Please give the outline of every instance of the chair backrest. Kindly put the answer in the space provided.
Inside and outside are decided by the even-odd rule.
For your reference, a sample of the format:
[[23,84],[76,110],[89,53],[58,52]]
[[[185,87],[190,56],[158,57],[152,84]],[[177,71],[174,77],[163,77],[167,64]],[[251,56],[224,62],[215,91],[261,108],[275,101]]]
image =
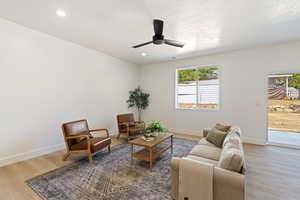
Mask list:
[[[75,121],[64,123],[62,126],[62,130],[65,138],[66,137],[71,136],[75,136],[79,134],[88,133],[89,133],[89,130],[87,120],[77,120],[79,121]],[[77,143],[78,139],[73,139],[67,140],[65,139],[67,145],[69,146],[73,144]],[[79,139],[80,141],[80,138]]]
[[124,132],[126,129],[126,127],[119,125],[122,123],[127,122],[131,123],[129,122],[134,122],[134,117],[133,113],[130,113],[126,114],[121,114],[117,115],[117,120],[119,132]]
[[127,114],[121,114],[117,115],[117,118],[118,124],[126,122],[134,122],[134,117],[133,113],[129,113]]

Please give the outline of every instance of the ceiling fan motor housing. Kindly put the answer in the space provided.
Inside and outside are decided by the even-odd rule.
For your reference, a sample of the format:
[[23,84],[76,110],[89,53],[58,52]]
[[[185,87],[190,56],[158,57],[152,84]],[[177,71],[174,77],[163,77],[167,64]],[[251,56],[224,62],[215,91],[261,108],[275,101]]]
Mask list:
[[153,43],[157,45],[163,44],[164,42],[164,36],[162,35],[154,35],[153,38]]
[[153,21],[154,35],[152,38],[152,41],[147,42],[137,45],[133,46],[133,48],[138,48],[147,45],[154,43],[152,44],[159,45],[164,44],[173,46],[182,48],[184,45],[184,43],[177,41],[173,40],[165,39],[163,33],[163,26],[164,22],[163,21],[158,19],[154,19]]

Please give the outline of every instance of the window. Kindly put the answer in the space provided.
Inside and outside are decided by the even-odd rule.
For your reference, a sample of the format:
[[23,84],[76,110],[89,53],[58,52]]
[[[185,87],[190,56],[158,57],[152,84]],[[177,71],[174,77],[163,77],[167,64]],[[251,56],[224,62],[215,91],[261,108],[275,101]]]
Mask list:
[[215,66],[199,67],[201,66],[196,66],[192,67],[186,68],[181,68],[176,70],[176,108],[183,109],[218,109],[219,105],[219,67]]

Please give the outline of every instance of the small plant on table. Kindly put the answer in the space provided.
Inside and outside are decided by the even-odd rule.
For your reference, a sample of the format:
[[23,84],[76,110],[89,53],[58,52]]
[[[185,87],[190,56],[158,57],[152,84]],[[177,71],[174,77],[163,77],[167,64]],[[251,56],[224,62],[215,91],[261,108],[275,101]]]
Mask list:
[[159,120],[153,120],[151,121],[150,121],[146,129],[146,135],[149,135],[147,136],[152,135],[152,136],[154,135],[150,133],[158,133],[167,131],[167,130],[162,124]]

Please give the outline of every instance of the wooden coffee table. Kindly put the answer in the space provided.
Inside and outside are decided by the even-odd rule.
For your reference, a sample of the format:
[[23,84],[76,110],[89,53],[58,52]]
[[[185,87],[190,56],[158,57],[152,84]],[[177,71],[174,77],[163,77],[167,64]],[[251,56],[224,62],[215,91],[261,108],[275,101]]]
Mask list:
[[[152,169],[152,164],[155,159],[164,152],[169,149],[171,149],[171,153],[173,153],[173,134],[167,133],[161,133],[151,141],[146,141],[142,138],[139,138],[129,141],[129,143],[131,146],[131,165],[133,162],[133,158],[135,158],[149,162],[150,162],[150,169]],[[170,140],[170,144],[158,147],[158,145],[169,138]],[[134,152],[134,145],[144,147],[143,149],[136,152]]]

